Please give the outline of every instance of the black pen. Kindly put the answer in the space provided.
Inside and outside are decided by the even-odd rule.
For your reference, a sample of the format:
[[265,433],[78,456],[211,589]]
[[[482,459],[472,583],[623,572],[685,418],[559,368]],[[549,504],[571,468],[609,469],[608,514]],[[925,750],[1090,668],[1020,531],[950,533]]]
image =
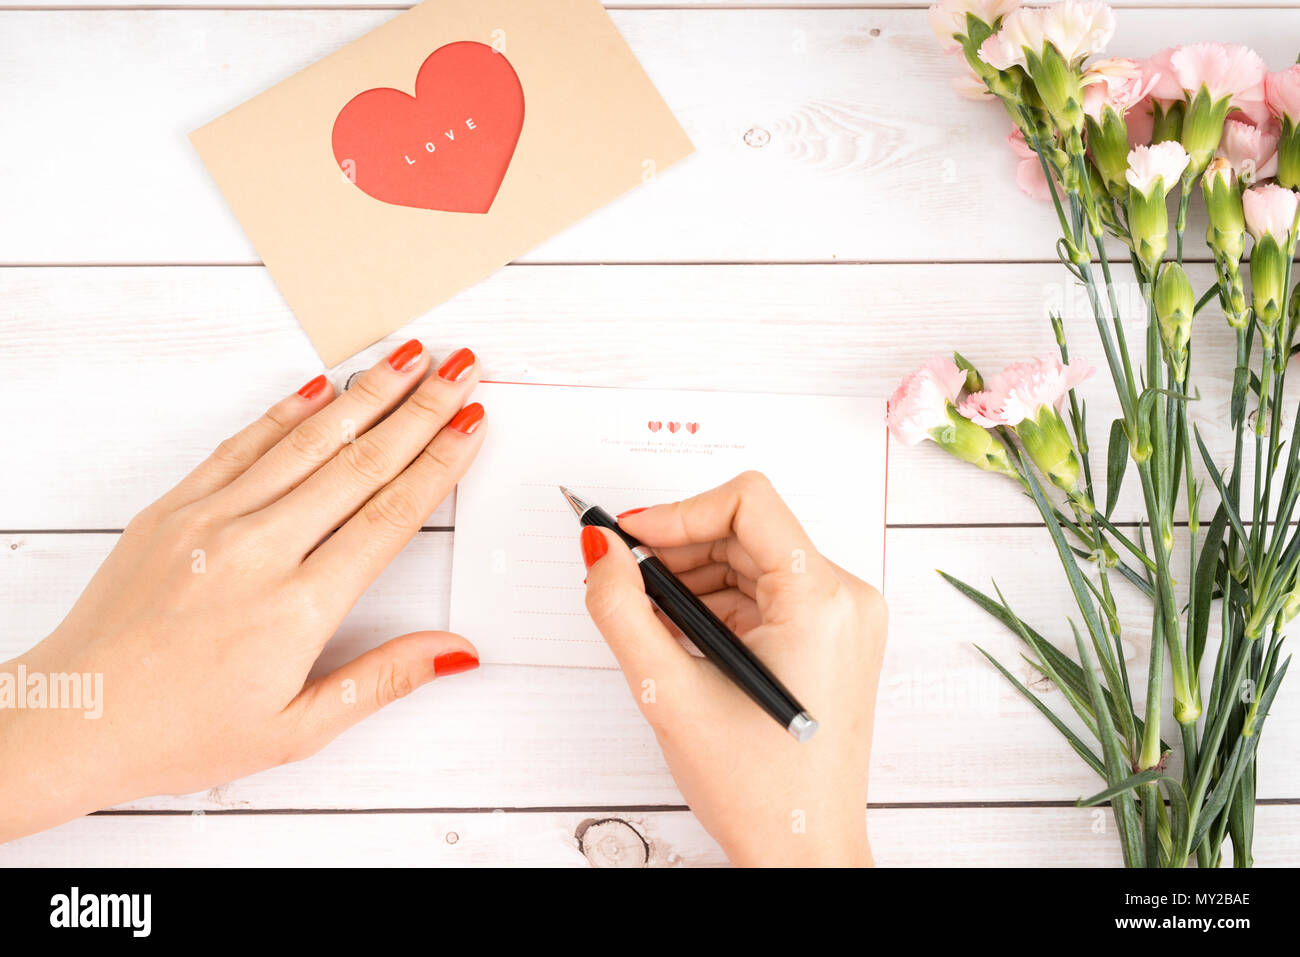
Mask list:
[[558,487],[577,516],[580,524],[605,527],[616,533],[630,548],[638,563],[647,595],[661,612],[729,678],[801,743],[807,740],[817,731],[817,723],[785,687],[717,616],[668,569],[652,550],[621,529],[616,519],[601,507],[591,505],[563,486]]

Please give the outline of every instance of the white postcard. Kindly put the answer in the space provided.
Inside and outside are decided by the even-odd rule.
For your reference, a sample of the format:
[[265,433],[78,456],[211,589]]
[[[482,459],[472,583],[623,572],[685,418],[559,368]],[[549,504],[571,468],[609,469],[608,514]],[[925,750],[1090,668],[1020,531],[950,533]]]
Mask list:
[[473,397],[486,406],[490,426],[481,453],[457,491],[450,627],[476,643],[484,662],[616,668],[616,661],[586,613],[577,519],[557,488],[562,484],[611,513],[678,500],[717,486],[744,470],[764,471],[794,512],[820,551],[848,571],[880,587],[883,574],[887,448],[884,399],[872,398],[674,391],[496,383],[483,383]]

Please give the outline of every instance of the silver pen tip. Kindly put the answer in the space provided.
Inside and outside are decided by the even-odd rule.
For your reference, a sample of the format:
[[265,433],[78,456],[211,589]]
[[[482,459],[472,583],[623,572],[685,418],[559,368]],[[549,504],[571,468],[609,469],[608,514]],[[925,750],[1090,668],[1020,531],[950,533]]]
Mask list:
[[787,729],[798,742],[803,743],[810,739],[818,729],[818,723],[806,712],[801,712],[792,719]]
[[590,506],[577,495],[565,486],[560,485],[558,488],[576,515],[580,517],[587,511]]

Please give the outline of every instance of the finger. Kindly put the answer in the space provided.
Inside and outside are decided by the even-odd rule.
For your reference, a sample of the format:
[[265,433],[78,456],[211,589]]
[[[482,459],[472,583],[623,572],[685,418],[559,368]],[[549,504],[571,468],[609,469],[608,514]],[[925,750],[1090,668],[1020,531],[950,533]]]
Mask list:
[[304,563],[304,572],[327,584],[325,590],[350,606],[357,596],[384,570],[466,472],[482,444],[486,421],[482,405],[474,403],[462,409],[399,476],[369,499],[344,525],[310,555]]
[[734,567],[724,562],[719,562],[680,573],[677,577],[694,593],[700,596],[731,588],[737,588],[743,593],[752,597],[756,594],[756,583],[738,572]]
[[620,523],[628,532],[655,548],[711,541],[734,537],[763,574],[788,570],[793,561],[816,554],[815,548],[796,518],[765,476],[756,472],[746,472],[718,487],[693,498],[624,515]]
[[737,588],[729,588],[700,595],[700,600],[734,633],[741,637],[762,623],[761,613],[752,596]]
[[418,340],[412,339],[400,346],[384,359],[358,377],[344,393],[308,419],[300,423],[227,489],[218,505],[233,515],[243,515],[268,507],[295,488],[358,436],[363,434],[403,399],[420,381],[430,363],[430,356]]
[[654,549],[655,553],[671,571],[677,574],[699,567],[723,561],[725,553],[725,543],[719,541],[694,543],[680,546]]
[[584,562],[588,567],[586,601],[588,612],[618,660],[633,693],[641,703],[646,681],[651,681],[661,691],[690,679],[694,665],[691,656],[656,616],[654,606],[645,593],[643,581],[635,559],[624,542],[606,529],[589,526],[583,528],[580,541]]
[[268,519],[285,529],[285,534],[306,553],[331,531],[344,522],[421,455],[435,437],[457,415],[479,378],[472,353],[467,350],[469,366],[453,367],[445,378],[441,373],[430,376],[384,420],[341,449],[338,454],[298,486],[266,510]]
[[328,674],[311,680],[284,710],[285,734],[289,739],[288,750],[296,760],[313,754],[348,728],[431,680],[478,668],[478,652],[469,641],[458,635],[445,632],[419,632],[398,637],[366,653]]
[[328,403],[333,395],[332,385],[324,375],[319,375],[304,385],[295,393],[276,403],[255,422],[220,443],[211,455],[159,501],[159,505],[170,510],[175,510],[221,490],[242,475],[293,429]]

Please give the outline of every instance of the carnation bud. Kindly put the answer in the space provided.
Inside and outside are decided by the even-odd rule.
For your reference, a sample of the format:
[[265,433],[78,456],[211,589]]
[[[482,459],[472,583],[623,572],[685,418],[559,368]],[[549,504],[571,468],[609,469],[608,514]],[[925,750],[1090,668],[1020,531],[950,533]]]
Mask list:
[[1256,240],[1251,257],[1251,269],[1252,301],[1256,317],[1267,342],[1271,343],[1271,335],[1282,316],[1287,296],[1286,284],[1288,259],[1287,253],[1271,234],[1265,234]]
[[1026,50],[1026,68],[1043,107],[1063,133],[1070,131],[1081,133],[1084,127],[1083,95],[1080,72],[1065,59],[1052,43],[1047,42],[1038,55]]
[[1190,161],[1187,151],[1178,143],[1167,142],[1147,147],[1137,146],[1129,153],[1126,177],[1129,184],[1128,207],[1130,240],[1134,251],[1145,271],[1145,278],[1154,281],[1159,266],[1167,249],[1169,224],[1166,197],[1185,175]]
[[1149,276],[1154,276],[1167,251],[1169,227],[1165,193],[1158,189],[1147,195],[1134,187],[1130,187],[1128,208],[1130,234],[1133,241],[1135,253]]
[[1129,147],[1126,124],[1122,116],[1107,104],[1102,110],[1100,123],[1090,116],[1086,118],[1087,144],[1096,170],[1110,195],[1118,199],[1124,198],[1128,190],[1127,176]]
[[1222,157],[1213,160],[1208,166],[1201,183],[1209,218],[1206,242],[1217,256],[1233,264],[1239,264],[1245,250],[1246,227],[1240,189],[1235,180],[1231,164]]
[[1300,127],[1289,117],[1284,117],[1278,151],[1278,165],[1277,180],[1279,184],[1291,189],[1300,189]]
[[1176,382],[1184,382],[1188,353],[1188,347],[1195,308],[1195,295],[1192,285],[1183,268],[1178,263],[1168,263],[1163,266],[1155,286],[1154,301],[1158,320],[1159,330],[1167,359],[1173,367]]
[[1192,179],[1205,170],[1221,141],[1225,122],[1233,98],[1225,96],[1216,101],[1211,99],[1208,88],[1203,86],[1187,106],[1182,124],[1180,140],[1191,158],[1187,174]]
[[960,415],[956,408],[949,403],[947,410],[949,422],[930,431],[931,438],[943,449],[958,458],[985,470],[1010,476],[1019,480],[1019,474],[1012,465],[1006,449],[993,435],[990,431]]
[[1014,429],[1026,452],[1039,470],[1057,487],[1068,493],[1076,492],[1080,475],[1080,465],[1063,419],[1052,405],[1045,405],[1040,407],[1035,415],[1021,421]]
[[1284,625],[1296,618],[1297,614],[1300,614],[1300,587],[1285,595],[1279,613]]

